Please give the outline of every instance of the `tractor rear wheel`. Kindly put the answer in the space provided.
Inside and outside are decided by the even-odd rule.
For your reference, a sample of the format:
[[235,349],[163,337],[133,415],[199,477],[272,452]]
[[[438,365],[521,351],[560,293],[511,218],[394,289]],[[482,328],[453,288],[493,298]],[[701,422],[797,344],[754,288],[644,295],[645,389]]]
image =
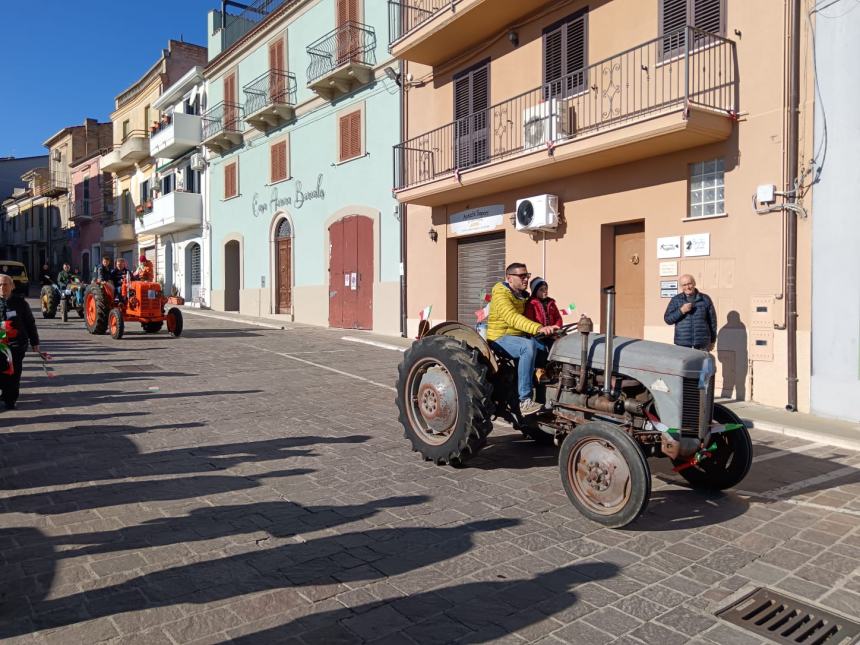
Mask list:
[[[717,435],[713,440],[718,445],[712,456],[695,465],[679,471],[693,488],[711,490],[723,490],[735,486],[745,478],[752,464],[753,448],[749,433],[743,421],[730,409],[720,404],[714,404],[713,417],[714,421],[720,424],[737,424],[743,427]],[[674,465],[679,465],[686,460],[676,460]]]
[[124,323],[122,313],[118,308],[112,308],[109,314],[109,328],[111,337],[115,340],[121,339],[124,333]]
[[163,321],[159,321],[155,322],[146,322],[141,324],[145,333],[157,333],[162,329],[163,325]]
[[560,473],[564,489],[570,501],[585,517],[610,528],[620,528],[634,521],[645,509],[649,501],[651,484],[650,471],[645,457],[637,444],[623,429],[604,422],[589,422],[577,427],[567,436],[562,444],[559,459]]
[[492,429],[493,389],[488,377],[488,366],[482,354],[462,341],[446,336],[428,336],[414,343],[406,352],[398,368],[397,397],[396,401],[399,411],[399,420],[414,450],[420,452],[423,457],[438,464],[462,465],[485,445],[487,436]]
[[84,303],[84,309],[86,325],[88,332],[92,334],[105,334],[108,324],[109,304],[102,288],[98,285],[92,285],[86,288]]
[[167,328],[169,334],[175,337],[179,337],[183,330],[183,319],[181,311],[175,307],[171,307],[168,311],[165,318],[166,318]]
[[40,295],[42,315],[46,319],[51,319],[55,318],[59,301],[59,295],[57,291],[53,286],[46,285],[42,287]]

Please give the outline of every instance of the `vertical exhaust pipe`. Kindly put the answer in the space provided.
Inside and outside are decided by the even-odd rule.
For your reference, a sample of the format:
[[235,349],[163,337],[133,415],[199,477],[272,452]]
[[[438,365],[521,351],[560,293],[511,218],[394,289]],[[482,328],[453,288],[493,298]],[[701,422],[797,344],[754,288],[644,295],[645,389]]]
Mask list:
[[612,399],[612,373],[613,369],[614,337],[615,291],[614,286],[610,286],[603,289],[606,299],[606,315],[605,320],[606,324],[605,335],[605,359],[604,374],[603,395]]
[[593,330],[593,325],[592,320],[584,315],[582,315],[577,326],[577,331],[579,332],[581,341],[580,369],[579,381],[576,388],[577,393],[582,393],[586,390],[587,374],[587,364],[589,344],[589,335]]

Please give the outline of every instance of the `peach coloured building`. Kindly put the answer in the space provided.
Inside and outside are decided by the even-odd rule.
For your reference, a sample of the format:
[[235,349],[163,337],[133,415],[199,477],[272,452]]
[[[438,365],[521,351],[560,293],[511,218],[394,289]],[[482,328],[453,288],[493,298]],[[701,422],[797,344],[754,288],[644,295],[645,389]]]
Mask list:
[[[700,290],[711,296],[718,312],[718,395],[786,406],[790,339],[786,327],[786,224],[793,215],[777,208],[758,215],[751,200],[759,185],[772,184],[781,192],[790,181],[788,37],[790,33],[789,3],[752,3],[739,0],[615,0],[591,1],[405,0],[391,4],[391,51],[401,62],[398,78],[404,89],[403,142],[395,148],[395,192],[407,224],[407,327],[414,336],[420,310],[432,304],[431,322],[455,319],[474,325],[484,292],[500,279],[508,262],[526,262],[532,275],[544,277],[560,306],[574,306],[572,321],[585,312],[602,325],[601,287],[615,285],[618,293],[617,334],[672,343],[673,329],[662,321],[665,309],[682,273],[694,274]],[[810,232],[807,220],[797,219],[797,409],[809,410],[810,338]],[[800,70],[797,160],[810,158],[812,130],[811,74]]]

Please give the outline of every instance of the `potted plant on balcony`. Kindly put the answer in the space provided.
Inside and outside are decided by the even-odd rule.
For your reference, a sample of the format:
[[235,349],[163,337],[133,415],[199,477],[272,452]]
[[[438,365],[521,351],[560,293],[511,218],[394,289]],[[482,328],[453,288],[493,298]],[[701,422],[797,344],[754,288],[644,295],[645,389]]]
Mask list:
[[137,205],[135,209],[137,215],[142,216],[144,212],[144,206],[142,205]]
[[152,199],[150,199],[145,202],[145,207],[146,211],[151,211],[153,207],[153,204]]
[[149,129],[150,130],[150,134],[153,135],[158,131],[159,126],[158,122],[153,122]]

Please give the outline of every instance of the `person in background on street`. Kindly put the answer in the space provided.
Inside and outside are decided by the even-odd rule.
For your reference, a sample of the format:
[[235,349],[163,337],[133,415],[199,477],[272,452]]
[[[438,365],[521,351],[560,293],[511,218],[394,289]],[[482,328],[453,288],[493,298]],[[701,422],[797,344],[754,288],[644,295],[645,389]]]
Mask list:
[[40,279],[41,281],[41,286],[50,286],[54,284],[54,280],[50,273],[49,265],[45,263],[42,267],[42,271]]
[[104,255],[96,273],[96,281],[102,283],[113,282],[113,277],[112,275],[113,271],[111,267],[112,260],[109,255]]
[[530,276],[524,263],[512,263],[506,269],[506,281],[496,283],[492,290],[488,320],[487,339],[496,351],[518,361],[518,390],[520,413],[524,416],[534,414],[542,408],[532,397],[532,385],[538,353],[545,350],[544,346],[532,336],[539,333],[549,335],[558,330],[557,326],[540,324],[523,316],[528,295],[527,287]]
[[34,319],[30,308],[25,299],[19,295],[13,295],[14,284],[12,278],[5,274],[0,274],[0,323],[7,335],[7,340],[12,356],[13,374],[0,374],[0,397],[5,405],[5,409],[14,409],[18,400],[23,360],[29,344],[44,360],[49,357],[40,350],[39,338]]
[[69,263],[64,263],[61,270],[57,276],[57,285],[61,291],[66,289],[72,280],[72,275]]
[[695,279],[690,275],[685,275],[679,277],[679,284],[681,291],[669,301],[664,317],[665,324],[674,325],[674,344],[679,346],[692,348],[707,351],[712,351],[715,345],[717,337],[717,315],[711,298],[697,289]]
[[154,270],[152,262],[148,260],[144,254],[140,254],[139,259],[140,264],[134,274],[136,280],[151,282],[154,280]]

